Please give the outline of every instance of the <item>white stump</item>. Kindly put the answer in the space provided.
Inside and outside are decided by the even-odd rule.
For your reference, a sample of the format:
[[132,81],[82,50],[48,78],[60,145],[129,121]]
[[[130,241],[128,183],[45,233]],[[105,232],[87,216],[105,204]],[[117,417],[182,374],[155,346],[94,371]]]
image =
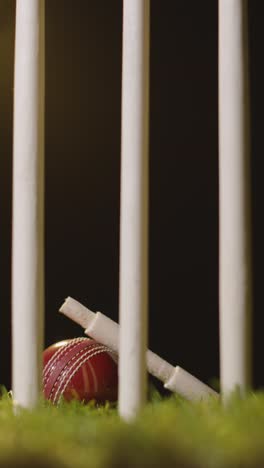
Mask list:
[[146,394],[146,364],[147,330],[148,276],[148,133],[149,65],[149,25],[150,21],[149,0],[123,0],[123,58],[122,81],[122,103],[121,154],[121,216],[120,239],[120,298],[119,303],[120,325],[119,397],[119,411],[121,416],[126,419],[133,418],[145,402]]
[[247,2],[243,0],[219,0],[219,146],[220,230],[220,352],[221,388],[226,395],[238,387],[243,391],[250,383],[250,374],[251,290],[250,219],[250,186],[249,131],[248,67],[247,20]]
[[14,149],[13,172],[13,222],[12,267],[12,386],[14,398],[18,404],[24,407],[31,407],[35,405],[40,395],[43,339],[44,290],[43,265],[44,204],[43,200],[44,174],[44,18],[44,0],[17,0],[16,9],[15,73],[14,96]]

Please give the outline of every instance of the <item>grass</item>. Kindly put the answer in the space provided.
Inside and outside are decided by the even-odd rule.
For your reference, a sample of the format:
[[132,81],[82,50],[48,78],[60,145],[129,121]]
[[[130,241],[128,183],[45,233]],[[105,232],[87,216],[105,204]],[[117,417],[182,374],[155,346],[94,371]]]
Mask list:
[[0,401],[0,467],[30,467],[51,468],[55,467],[94,468],[125,468],[142,467],[165,468],[175,467],[180,468],[260,467],[264,466],[264,393],[254,393],[243,399],[234,396],[228,405],[224,406],[213,399],[208,402],[190,403],[175,397],[163,398],[156,394],[134,423],[128,424],[119,419],[116,409],[108,405],[98,408],[93,404],[86,406],[76,402],[69,404],[63,403],[58,407],[54,407],[42,401],[34,411],[21,411],[19,415],[14,415],[11,399],[5,394]]

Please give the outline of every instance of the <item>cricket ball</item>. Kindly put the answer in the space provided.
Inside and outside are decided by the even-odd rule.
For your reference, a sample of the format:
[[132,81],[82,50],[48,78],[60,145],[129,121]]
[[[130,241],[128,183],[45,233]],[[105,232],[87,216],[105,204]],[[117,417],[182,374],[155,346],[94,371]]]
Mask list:
[[49,346],[43,353],[43,388],[44,396],[54,404],[57,404],[62,398],[68,401],[75,399],[86,402],[93,400],[99,403],[103,403],[107,401],[113,402],[117,400],[117,386],[118,382],[117,363],[116,355],[107,347],[89,338],[77,338],[73,339],[68,339]]

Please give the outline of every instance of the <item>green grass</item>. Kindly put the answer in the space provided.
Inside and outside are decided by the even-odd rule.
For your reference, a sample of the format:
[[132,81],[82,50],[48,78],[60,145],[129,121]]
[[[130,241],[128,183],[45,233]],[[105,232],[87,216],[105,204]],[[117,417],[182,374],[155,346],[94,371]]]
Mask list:
[[98,408],[93,405],[87,406],[77,403],[68,404],[64,403],[57,408],[42,402],[34,411],[22,411],[16,416],[13,411],[12,402],[5,394],[0,402],[0,467],[44,467],[105,468],[159,467],[163,468],[178,467],[184,468],[229,467],[264,467],[264,393],[249,394],[244,400],[234,396],[228,405],[222,406],[219,401],[212,400],[208,402],[190,403],[175,397],[164,399],[156,395],[135,422],[128,424],[120,420],[115,409],[108,406]]

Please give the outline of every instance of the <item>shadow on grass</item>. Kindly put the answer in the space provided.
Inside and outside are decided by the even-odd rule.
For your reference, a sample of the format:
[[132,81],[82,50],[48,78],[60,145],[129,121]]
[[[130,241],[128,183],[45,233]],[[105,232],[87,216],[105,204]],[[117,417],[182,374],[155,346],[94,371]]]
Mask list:
[[0,468],[64,468],[66,467],[56,460],[52,460],[45,456],[42,457],[34,455],[23,455],[20,457],[13,455],[0,459]]
[[133,433],[131,438],[124,437],[120,437],[114,441],[111,451],[108,452],[108,456],[105,465],[108,468],[137,468],[141,467],[148,468],[202,468],[201,466],[190,461],[183,454],[161,442],[157,444],[152,440],[146,440],[146,438],[141,438],[139,433],[137,438]]

